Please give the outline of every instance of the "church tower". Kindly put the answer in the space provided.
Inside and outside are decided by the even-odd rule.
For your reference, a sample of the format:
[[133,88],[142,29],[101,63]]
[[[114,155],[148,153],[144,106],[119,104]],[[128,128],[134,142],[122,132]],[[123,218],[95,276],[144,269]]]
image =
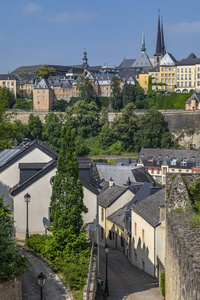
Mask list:
[[83,62],[83,66],[84,68],[88,67],[88,62],[87,64],[88,59],[87,58],[87,53],[85,49],[84,51],[83,55],[84,53]]
[[164,41],[163,23],[163,17],[161,21],[160,20],[160,12],[159,10],[158,17],[158,23],[157,34],[156,49],[156,53],[154,55],[154,66],[156,66],[161,63],[160,62],[161,59],[166,53]]

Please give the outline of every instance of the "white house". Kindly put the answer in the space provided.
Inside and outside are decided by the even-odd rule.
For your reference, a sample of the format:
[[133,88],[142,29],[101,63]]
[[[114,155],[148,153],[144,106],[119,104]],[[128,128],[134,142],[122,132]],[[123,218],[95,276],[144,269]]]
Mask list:
[[[50,201],[52,189],[52,180],[56,173],[56,169],[58,153],[57,153],[40,141],[36,140],[35,141],[21,145],[19,148],[7,150],[3,150],[4,154],[0,153],[0,160],[1,164],[0,171],[0,195],[5,194],[4,198],[4,202],[9,205],[12,210],[14,215],[16,234],[16,238],[23,238],[26,230],[26,204],[24,200],[24,196],[27,192],[31,196],[31,200],[28,205],[29,229],[29,233],[47,233],[47,228],[50,224]],[[84,203],[88,209],[88,213],[83,215],[84,222],[92,224],[89,229],[96,230],[97,226],[97,217],[98,213],[97,208],[98,185],[91,177],[92,160],[86,158],[79,158],[79,179],[83,182],[84,198]],[[5,156],[5,151],[11,151],[10,156]]]
[[138,203],[133,206],[131,212],[131,229],[132,237],[131,262],[137,267],[143,270],[155,278],[159,278],[159,273],[164,270],[165,262],[165,205],[165,189],[162,189],[151,196]]

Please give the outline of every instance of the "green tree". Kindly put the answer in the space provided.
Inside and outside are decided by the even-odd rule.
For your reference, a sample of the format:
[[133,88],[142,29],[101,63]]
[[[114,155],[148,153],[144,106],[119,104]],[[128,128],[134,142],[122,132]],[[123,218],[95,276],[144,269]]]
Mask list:
[[31,101],[27,101],[27,100],[22,98],[18,98],[17,97],[16,102],[13,107],[15,109],[28,110],[33,109],[33,103],[32,99]]
[[147,92],[146,99],[146,108],[149,109],[155,109],[156,107],[157,92],[156,92],[152,90],[148,90]]
[[39,79],[43,78],[47,79],[51,76],[55,76],[57,74],[56,70],[52,67],[50,67],[47,65],[43,65],[39,67],[39,69],[33,72],[35,76]]
[[79,235],[80,231],[83,224],[82,215],[83,212],[87,213],[87,209],[83,202],[83,189],[82,185],[79,180],[79,171],[74,142],[75,136],[75,130],[71,128],[70,122],[66,122],[62,129],[61,138],[61,148],[58,159],[56,175],[54,179],[53,184],[51,200],[51,215],[53,223],[53,234],[66,229],[72,233]]
[[53,112],[49,112],[45,117],[45,122],[43,128],[43,139],[47,142],[49,147],[53,148],[55,151],[59,151],[61,146],[61,132],[63,124],[63,114],[56,114]]
[[114,138],[114,134],[111,128],[110,127],[108,122],[104,124],[100,133],[100,141],[102,148],[106,148],[112,145],[115,139]]
[[101,112],[100,123],[102,127],[104,124],[109,122],[108,113],[107,109],[104,107],[103,107]]
[[0,197],[0,280],[10,280],[15,277],[19,275],[23,274],[26,268],[26,262],[27,262],[26,258],[22,257],[19,252],[14,242],[14,240],[13,235],[14,235],[12,215],[11,211],[8,208],[3,202],[3,197]]
[[42,137],[43,124],[42,123],[39,117],[40,116],[35,116],[32,114],[30,114],[28,122],[29,138],[32,139],[37,139],[35,138],[41,139]]
[[142,149],[142,147],[149,148],[155,148],[160,147],[169,148],[171,143],[171,135],[169,134],[167,129],[165,123],[163,115],[159,112],[155,110],[150,110],[148,113],[141,118],[141,123],[140,128],[138,132],[138,143]]
[[25,138],[29,136],[29,131],[28,124],[24,124],[20,121],[22,120],[15,119],[17,120],[14,120],[13,124],[14,134],[14,138],[18,141],[16,142],[21,143],[24,139]]
[[113,109],[116,110],[120,110],[122,107],[122,103],[121,86],[120,88],[121,81],[119,77],[117,76],[113,76],[111,82],[112,93],[111,96],[111,104]]
[[77,135],[75,139],[75,144],[77,155],[78,156],[83,156],[88,155],[90,150],[87,145],[84,138],[81,136]]
[[144,91],[142,87],[138,85],[136,85],[135,88],[135,105],[137,109],[141,109],[145,108],[146,101],[145,98]]
[[123,107],[124,108],[127,104],[131,102],[134,103],[135,101],[135,86],[127,83],[125,83],[122,90]]
[[63,99],[59,99],[61,100],[56,100],[58,101],[54,102],[52,110],[54,111],[65,112],[66,109],[68,105],[67,101]]
[[76,130],[77,134],[83,137],[84,138],[95,136],[99,133],[100,129],[100,114],[99,109],[96,103],[92,102],[88,104],[83,100],[80,100],[75,107],[68,107],[66,110],[66,115],[67,119],[71,122],[72,126],[77,129]]
[[11,123],[11,119],[13,116],[13,114],[7,113],[6,110],[7,110],[9,106],[8,104],[8,100],[7,96],[6,98],[1,97],[2,88],[1,90],[0,88],[0,151],[1,151],[7,148],[11,148],[13,145],[13,141],[15,133],[14,127]]
[[137,148],[135,135],[138,129],[138,120],[136,115],[135,114],[135,106],[133,103],[129,103],[122,111],[122,116],[117,118],[113,121],[112,128],[113,131],[117,140],[121,140],[123,143],[124,149],[129,152],[131,151],[135,151],[136,147]]
[[83,101],[84,99],[86,103],[89,103],[93,101],[95,102],[96,98],[96,93],[95,95],[94,87],[90,79],[88,78],[79,77],[77,83],[78,83],[78,87],[80,92],[80,96]]
[[15,101],[15,96],[13,92],[11,91],[10,90],[10,89],[5,86],[1,86],[0,89],[0,101],[4,102],[2,101],[4,101],[8,107],[9,108],[13,108],[13,104],[14,106],[16,99]]

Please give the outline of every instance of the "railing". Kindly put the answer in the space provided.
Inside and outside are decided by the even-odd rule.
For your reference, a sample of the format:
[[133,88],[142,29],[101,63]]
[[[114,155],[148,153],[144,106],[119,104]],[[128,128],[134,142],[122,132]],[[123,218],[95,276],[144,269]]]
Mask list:
[[86,284],[84,288],[83,296],[83,300],[93,300],[95,299],[97,284],[97,276],[96,272],[97,268],[97,260],[94,254],[94,242],[93,240],[92,244],[90,261],[89,268],[89,270]]

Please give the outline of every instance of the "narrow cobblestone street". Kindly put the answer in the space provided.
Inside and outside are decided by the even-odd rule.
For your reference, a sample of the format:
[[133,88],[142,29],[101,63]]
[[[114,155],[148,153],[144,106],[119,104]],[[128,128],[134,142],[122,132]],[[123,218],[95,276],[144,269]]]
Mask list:
[[36,281],[37,276],[42,272],[46,275],[47,278],[46,283],[43,289],[43,300],[68,300],[72,299],[66,287],[60,279],[57,274],[54,273],[51,268],[47,266],[44,262],[29,252],[21,248],[21,252],[24,256],[28,257],[29,261],[28,269],[22,278],[22,300],[40,300],[40,288]]
[[[109,250],[108,257],[108,282],[110,297],[107,299],[114,300],[125,300],[123,299],[132,300],[164,300],[161,294],[160,288],[159,288],[157,283],[155,283],[153,278],[147,274],[133,266],[128,260],[123,253],[117,250]],[[105,257],[104,248],[100,246],[100,278],[105,282],[105,271],[106,267],[105,263],[106,259]]]

